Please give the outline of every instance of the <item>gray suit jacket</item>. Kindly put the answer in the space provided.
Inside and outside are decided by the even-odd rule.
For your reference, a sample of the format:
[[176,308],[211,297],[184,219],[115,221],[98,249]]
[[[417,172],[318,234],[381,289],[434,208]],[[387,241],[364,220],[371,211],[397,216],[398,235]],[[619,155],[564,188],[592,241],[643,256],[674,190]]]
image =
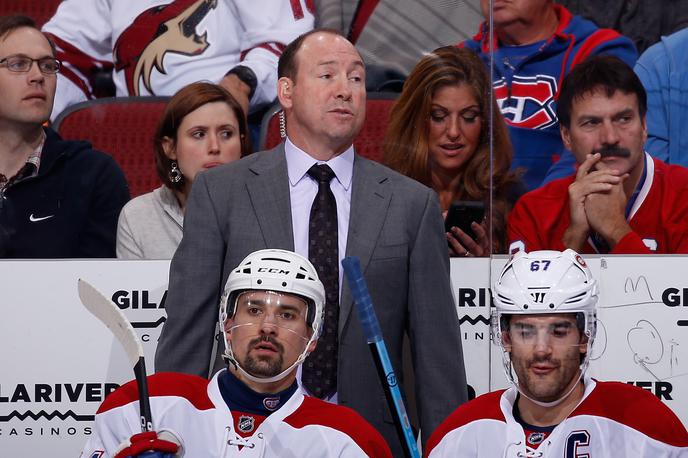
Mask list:
[[[425,441],[446,416],[467,398],[459,325],[450,283],[448,253],[437,196],[432,190],[377,163],[355,156],[350,216],[346,255],[359,257],[393,365],[403,388],[402,365],[402,341],[405,331],[409,336],[416,383],[415,390],[421,429]],[[281,144],[273,150],[257,153],[235,162],[197,175],[187,204],[183,239],[172,261],[166,308],[168,317],[158,344],[155,363],[157,371],[176,371],[208,376],[220,295],[230,271],[249,253],[264,248],[294,249],[288,177],[284,150]],[[354,408],[384,435],[396,457],[403,455],[370,351],[353,307],[351,292],[344,281],[339,321],[338,403]],[[215,370],[222,366],[218,357]]]

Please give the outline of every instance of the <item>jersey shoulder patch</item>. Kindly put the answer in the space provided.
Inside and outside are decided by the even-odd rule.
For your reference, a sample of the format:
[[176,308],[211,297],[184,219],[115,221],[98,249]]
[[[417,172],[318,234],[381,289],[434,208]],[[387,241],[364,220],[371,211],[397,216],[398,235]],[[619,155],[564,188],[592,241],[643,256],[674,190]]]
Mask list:
[[[194,375],[169,372],[162,372],[147,377],[149,394],[150,398],[161,396],[177,397],[187,399],[197,410],[207,410],[215,407],[207,394],[208,380]],[[97,414],[138,401],[139,397],[138,388],[135,379],[118,388],[108,396],[98,409]]]

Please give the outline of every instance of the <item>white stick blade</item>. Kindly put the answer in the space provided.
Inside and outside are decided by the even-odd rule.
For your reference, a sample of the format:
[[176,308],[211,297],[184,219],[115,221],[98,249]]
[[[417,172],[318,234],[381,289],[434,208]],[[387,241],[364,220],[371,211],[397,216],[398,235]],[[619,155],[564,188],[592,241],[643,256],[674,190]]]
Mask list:
[[79,278],[78,283],[78,290],[79,296],[84,307],[103,323],[115,336],[124,348],[132,366],[138,362],[139,358],[144,356],[142,344],[133,327],[121,310],[113,302],[85,280]]

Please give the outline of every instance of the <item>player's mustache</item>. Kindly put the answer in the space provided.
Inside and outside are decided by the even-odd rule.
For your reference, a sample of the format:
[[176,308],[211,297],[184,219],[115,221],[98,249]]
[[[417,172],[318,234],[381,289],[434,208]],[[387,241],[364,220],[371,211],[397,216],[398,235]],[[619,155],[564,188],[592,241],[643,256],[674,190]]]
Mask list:
[[612,157],[620,157],[625,158],[630,157],[631,153],[629,149],[622,147],[618,145],[605,145],[600,148],[594,151],[593,153],[599,153],[601,156],[601,158]]
[[529,360],[527,365],[530,367],[535,364],[545,364],[553,366],[558,366],[560,365],[560,361],[551,357],[547,356],[543,357],[536,357]]
[[276,341],[273,337],[268,335],[265,335],[252,340],[249,344],[249,348],[254,348],[258,345],[263,342],[267,342],[271,344],[280,352],[284,351],[282,344]]

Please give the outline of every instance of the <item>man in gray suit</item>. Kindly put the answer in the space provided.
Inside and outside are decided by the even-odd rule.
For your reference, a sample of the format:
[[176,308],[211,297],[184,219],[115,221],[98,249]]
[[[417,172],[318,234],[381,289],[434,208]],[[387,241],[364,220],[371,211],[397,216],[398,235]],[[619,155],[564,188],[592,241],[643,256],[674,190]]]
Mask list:
[[[467,394],[458,320],[450,284],[448,252],[437,195],[425,186],[354,154],[352,144],[365,118],[365,69],[361,57],[351,43],[334,31],[316,30],[299,37],[285,49],[279,64],[278,96],[286,115],[288,140],[273,150],[258,153],[198,175],[186,208],[184,236],[172,262],[166,307],[168,318],[160,338],[156,358],[156,371],[181,371],[205,376],[223,366],[219,358],[212,357],[220,292],[229,273],[250,252],[265,248],[283,248],[308,256],[309,212],[319,186],[306,172],[316,163],[326,163],[336,175],[329,186],[336,199],[339,255],[359,257],[396,373],[402,386],[402,339],[408,333],[415,374],[415,389],[421,430],[425,439],[456,405],[466,402]],[[355,312],[349,287],[343,283],[339,269],[340,305],[338,316],[337,390],[332,400],[357,410],[383,434],[396,457],[403,454],[375,367]]]

